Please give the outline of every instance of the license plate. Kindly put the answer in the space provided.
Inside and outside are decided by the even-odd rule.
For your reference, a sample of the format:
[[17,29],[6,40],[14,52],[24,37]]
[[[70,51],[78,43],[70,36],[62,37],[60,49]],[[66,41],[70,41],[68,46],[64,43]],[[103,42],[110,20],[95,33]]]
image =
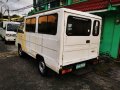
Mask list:
[[76,67],[76,69],[79,69],[85,67],[86,64],[84,63],[80,63],[82,64],[77,64]]

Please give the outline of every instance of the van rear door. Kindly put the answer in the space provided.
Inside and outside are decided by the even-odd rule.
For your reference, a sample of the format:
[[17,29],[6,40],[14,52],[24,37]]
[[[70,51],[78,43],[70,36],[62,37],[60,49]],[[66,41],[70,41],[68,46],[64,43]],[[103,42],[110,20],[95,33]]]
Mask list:
[[90,38],[90,43],[89,56],[90,60],[92,58],[96,58],[99,54],[99,50],[100,40],[101,26],[101,20],[99,19],[94,19],[93,21],[93,25],[91,34],[92,34]]
[[65,13],[65,28],[64,43],[63,59],[63,66],[66,65],[67,65],[83,61],[88,60],[89,56],[89,51],[90,41],[90,37],[91,29],[92,21],[93,20],[89,19],[89,17],[77,15],[73,14]]

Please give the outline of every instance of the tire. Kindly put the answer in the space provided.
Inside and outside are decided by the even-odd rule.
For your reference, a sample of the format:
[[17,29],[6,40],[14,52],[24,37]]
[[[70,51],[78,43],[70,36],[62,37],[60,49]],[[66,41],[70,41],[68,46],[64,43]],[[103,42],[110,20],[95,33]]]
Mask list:
[[24,52],[22,51],[22,47],[20,46],[18,46],[18,54],[21,58],[22,57],[24,56]]
[[48,69],[44,61],[42,60],[40,60],[39,63],[39,70],[41,75],[43,76],[47,76]]

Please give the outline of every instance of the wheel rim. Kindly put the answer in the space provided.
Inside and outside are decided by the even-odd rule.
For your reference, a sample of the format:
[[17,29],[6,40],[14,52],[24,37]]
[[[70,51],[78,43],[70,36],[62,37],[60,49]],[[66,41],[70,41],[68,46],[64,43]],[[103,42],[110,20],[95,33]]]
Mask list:
[[45,67],[45,63],[41,61],[39,63],[39,69],[41,73],[44,73]]

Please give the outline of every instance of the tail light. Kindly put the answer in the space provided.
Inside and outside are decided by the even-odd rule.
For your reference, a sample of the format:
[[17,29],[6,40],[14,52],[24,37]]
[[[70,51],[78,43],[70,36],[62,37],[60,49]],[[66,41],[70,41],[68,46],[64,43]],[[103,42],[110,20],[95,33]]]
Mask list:
[[63,71],[62,69],[62,74],[66,74],[67,73],[72,72],[72,69],[64,69]]

